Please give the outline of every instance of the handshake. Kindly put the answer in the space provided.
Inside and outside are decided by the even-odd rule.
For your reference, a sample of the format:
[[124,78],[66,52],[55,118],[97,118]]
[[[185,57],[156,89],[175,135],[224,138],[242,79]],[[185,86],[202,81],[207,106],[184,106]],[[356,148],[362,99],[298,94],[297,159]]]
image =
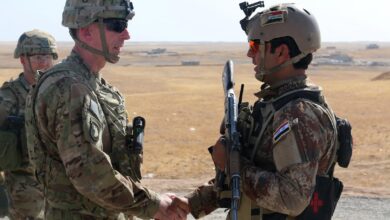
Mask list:
[[190,213],[190,209],[188,199],[184,197],[179,197],[174,194],[168,193],[161,195],[160,200],[161,198],[159,210],[157,212],[154,216],[154,219],[159,220],[183,220],[187,219],[187,215]]

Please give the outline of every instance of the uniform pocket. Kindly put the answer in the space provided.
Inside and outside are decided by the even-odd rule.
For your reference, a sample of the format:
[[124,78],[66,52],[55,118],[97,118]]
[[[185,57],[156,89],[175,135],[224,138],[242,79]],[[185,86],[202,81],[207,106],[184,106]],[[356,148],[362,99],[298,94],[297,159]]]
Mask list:
[[13,132],[7,131],[0,131],[0,144],[1,142],[0,149],[0,171],[8,171],[17,169],[22,167],[22,157],[21,148],[20,144],[18,140],[18,135]]

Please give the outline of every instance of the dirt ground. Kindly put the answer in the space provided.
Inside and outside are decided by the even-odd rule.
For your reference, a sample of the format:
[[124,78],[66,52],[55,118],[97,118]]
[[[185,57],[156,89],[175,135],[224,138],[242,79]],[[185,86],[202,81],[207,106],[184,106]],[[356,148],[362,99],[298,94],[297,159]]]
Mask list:
[[[206,181],[214,176],[214,170],[207,148],[214,143],[219,135],[219,127],[223,113],[223,94],[221,82],[221,74],[224,63],[229,57],[235,61],[235,77],[237,84],[245,83],[244,100],[252,102],[256,99],[252,94],[258,90],[260,83],[253,78],[253,66],[245,56],[246,45],[238,43],[194,44],[176,43],[167,44],[151,43],[135,43],[126,45],[121,61],[116,65],[108,64],[102,72],[105,79],[119,89],[126,98],[126,107],[130,117],[141,115],[147,119],[146,128],[143,172],[145,184],[158,191],[170,191],[185,192]],[[388,111],[390,104],[390,80],[371,80],[383,73],[389,71],[390,67],[317,66],[316,66],[308,70],[310,80],[323,87],[328,101],[338,115],[349,119],[353,125],[354,145],[353,159],[348,169],[336,168],[336,174],[345,184],[345,195],[359,195],[379,197],[390,197],[390,115]],[[13,43],[0,43],[0,82],[16,77],[21,70],[17,60],[12,59]],[[390,60],[390,45],[372,52],[365,50],[359,45],[346,45],[345,51],[358,58]],[[144,51],[163,47],[177,55],[147,55]],[[70,49],[70,44],[60,43],[60,57],[64,58]],[[201,66],[179,66],[182,60],[198,60]],[[337,47],[342,49],[342,44]]]

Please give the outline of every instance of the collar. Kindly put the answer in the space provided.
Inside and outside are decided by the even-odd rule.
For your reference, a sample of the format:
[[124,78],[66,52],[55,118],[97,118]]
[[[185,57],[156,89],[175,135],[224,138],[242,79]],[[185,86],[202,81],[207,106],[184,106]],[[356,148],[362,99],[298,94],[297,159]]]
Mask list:
[[290,91],[307,87],[307,75],[302,75],[304,76],[300,76],[292,77],[288,79],[281,81],[278,82],[272,85],[264,84],[261,86],[261,90],[255,94],[259,99],[270,100],[268,99],[276,98]]
[[68,56],[67,61],[73,63],[79,67],[76,67],[81,74],[85,77],[94,89],[96,89],[97,85],[102,83],[102,78],[100,73],[95,73],[91,71],[88,65],[86,65],[81,56],[74,50],[72,50],[71,54]]
[[19,74],[18,80],[22,86],[26,91],[29,91],[32,87],[28,82],[24,76],[24,73],[23,72]]

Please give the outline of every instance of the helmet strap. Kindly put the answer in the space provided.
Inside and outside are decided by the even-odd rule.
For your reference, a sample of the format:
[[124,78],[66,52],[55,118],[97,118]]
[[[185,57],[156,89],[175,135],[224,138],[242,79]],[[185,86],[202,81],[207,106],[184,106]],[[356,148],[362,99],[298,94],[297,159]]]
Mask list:
[[[27,50],[24,48],[24,53],[23,53],[25,58],[27,58],[28,66],[29,70],[30,68],[30,73],[34,74],[31,62],[30,57],[28,54]],[[34,76],[35,78],[35,75]]]
[[265,58],[266,50],[265,52],[266,47],[265,45],[265,41],[261,40],[260,41],[259,47],[260,51],[260,60],[259,67],[260,65],[260,70],[257,71],[255,75],[256,79],[260,80],[258,81],[263,81],[264,77],[267,73],[265,72],[267,72],[265,68]]
[[114,55],[109,53],[107,45],[106,38],[105,34],[104,29],[103,19],[99,19],[99,29],[102,46],[103,50],[99,50],[93,47],[78,39],[77,36],[70,31],[70,34],[72,38],[78,45],[84,49],[89,51],[90,52],[104,57],[108,62],[113,63],[117,62],[119,60],[119,56]]
[[[38,71],[33,71],[32,65],[31,63],[30,56],[27,55],[27,53],[25,53],[25,57],[27,58],[28,66],[30,68],[30,72],[32,75],[36,83],[38,81],[39,75]],[[26,74],[25,72],[24,74]]]
[[265,75],[269,75],[281,70],[289,65],[299,62],[300,60],[306,56],[307,56],[307,53],[301,53],[294,57],[281,64],[280,64],[269,69],[266,69],[265,66],[265,42],[261,40],[260,41],[260,48],[261,52],[260,57],[260,69],[255,75],[256,79],[263,82],[264,78]]
[[101,42],[102,43],[103,55],[107,61],[111,63],[115,63],[119,60],[119,56],[114,55],[109,53],[109,51],[107,45],[106,37],[105,33],[105,29],[103,21],[103,18],[99,18],[99,27]]

